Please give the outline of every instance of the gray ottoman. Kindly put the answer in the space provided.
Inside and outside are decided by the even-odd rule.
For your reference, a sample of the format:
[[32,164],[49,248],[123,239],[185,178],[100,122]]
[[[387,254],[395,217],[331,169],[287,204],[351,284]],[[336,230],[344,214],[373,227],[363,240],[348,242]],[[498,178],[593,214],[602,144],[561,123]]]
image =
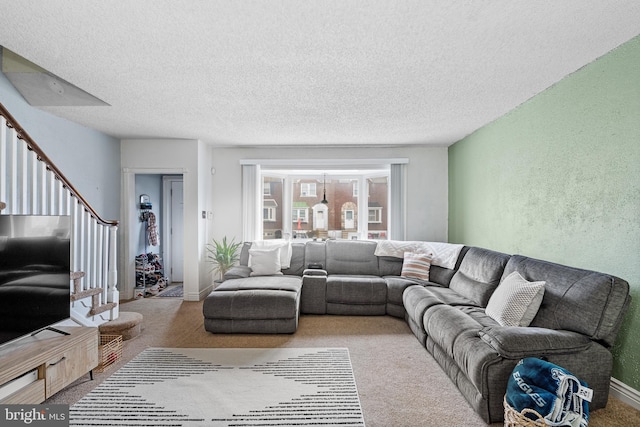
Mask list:
[[261,276],[226,280],[211,292],[203,302],[204,327],[207,331],[215,333],[293,333],[297,330],[302,282],[301,276]]

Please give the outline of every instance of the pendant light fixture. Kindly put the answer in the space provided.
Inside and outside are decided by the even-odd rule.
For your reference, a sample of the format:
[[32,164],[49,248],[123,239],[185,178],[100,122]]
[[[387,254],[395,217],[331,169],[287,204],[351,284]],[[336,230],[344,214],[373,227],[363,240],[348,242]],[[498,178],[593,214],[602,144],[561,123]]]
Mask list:
[[324,174],[323,179],[323,198],[321,201],[322,204],[328,204],[328,200],[326,198],[326,174]]

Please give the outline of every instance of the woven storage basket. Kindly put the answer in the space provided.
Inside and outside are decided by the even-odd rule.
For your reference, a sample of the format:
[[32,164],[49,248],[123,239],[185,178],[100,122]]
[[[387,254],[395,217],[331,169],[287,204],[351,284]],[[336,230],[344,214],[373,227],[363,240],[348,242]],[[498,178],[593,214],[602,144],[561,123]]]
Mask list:
[[[538,413],[534,410],[526,408],[521,412],[518,412],[507,403],[505,395],[504,402],[504,427],[549,427],[549,424],[546,423],[543,416]],[[532,414],[539,419],[535,421],[525,416],[525,414]]]
[[100,335],[99,340],[99,364],[94,371],[99,373],[103,372],[109,368],[122,357],[122,335]]

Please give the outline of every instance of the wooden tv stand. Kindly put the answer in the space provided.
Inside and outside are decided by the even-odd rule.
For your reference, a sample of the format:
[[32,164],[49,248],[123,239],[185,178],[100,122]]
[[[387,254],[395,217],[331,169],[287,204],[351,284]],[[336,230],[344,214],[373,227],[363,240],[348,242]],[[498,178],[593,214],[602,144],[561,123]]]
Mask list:
[[33,371],[37,370],[37,379],[0,400],[0,404],[37,404],[42,402],[87,373],[93,370],[98,364],[98,346],[99,336],[98,329],[94,327],[55,327],[59,330],[70,334],[65,335],[49,330],[44,330],[33,336],[26,337],[12,343],[0,349],[0,387]]

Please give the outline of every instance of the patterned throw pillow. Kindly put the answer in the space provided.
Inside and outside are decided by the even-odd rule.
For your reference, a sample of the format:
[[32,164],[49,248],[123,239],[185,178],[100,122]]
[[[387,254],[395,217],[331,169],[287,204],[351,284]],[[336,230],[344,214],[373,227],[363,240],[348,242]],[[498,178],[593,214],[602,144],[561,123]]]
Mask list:
[[401,277],[418,279],[428,281],[431,262],[432,258],[429,254],[408,252],[404,252],[404,257]]
[[485,310],[486,314],[503,326],[528,326],[536,315],[543,299],[545,281],[530,282],[525,279],[516,271],[507,276],[497,288],[494,292],[489,301]]

